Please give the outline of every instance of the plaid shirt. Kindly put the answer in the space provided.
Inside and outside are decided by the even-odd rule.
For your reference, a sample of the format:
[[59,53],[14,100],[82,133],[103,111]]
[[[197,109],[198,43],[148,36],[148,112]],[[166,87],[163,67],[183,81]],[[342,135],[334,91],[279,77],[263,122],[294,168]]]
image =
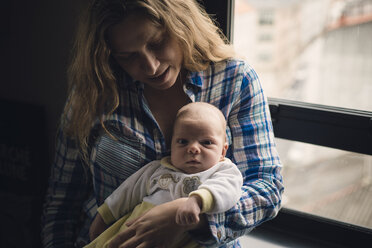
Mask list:
[[[97,207],[129,176],[150,161],[161,158],[170,154],[161,131],[148,106],[143,94],[144,85],[126,78],[119,83],[120,105],[111,116],[104,116],[105,123],[111,134],[118,139],[113,139],[99,128],[98,122],[93,129],[90,150],[90,166],[83,165],[75,142],[64,135],[62,131],[58,131],[55,161],[52,167],[52,173],[44,211],[43,243],[45,247],[78,247],[88,242],[88,229],[92,220],[95,216]],[[226,213],[207,215],[211,235],[206,237],[193,236],[205,246],[216,247],[240,247],[237,237],[247,233],[263,222],[273,218],[279,210],[283,188],[280,172],[281,164],[275,147],[272,126],[267,102],[256,74],[245,62],[237,60],[228,60],[210,65],[204,72],[189,72],[184,87],[184,91],[192,101],[208,102],[219,108],[227,119],[227,134],[229,145],[227,156],[239,167],[244,179],[240,201]]]

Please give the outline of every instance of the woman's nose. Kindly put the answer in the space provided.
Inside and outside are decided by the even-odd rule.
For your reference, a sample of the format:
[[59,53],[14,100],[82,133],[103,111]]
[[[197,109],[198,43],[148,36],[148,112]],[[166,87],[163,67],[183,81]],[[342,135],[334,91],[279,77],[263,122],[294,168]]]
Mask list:
[[153,52],[147,50],[143,52],[141,61],[141,65],[142,69],[147,76],[152,76],[156,75],[160,62],[157,58]]

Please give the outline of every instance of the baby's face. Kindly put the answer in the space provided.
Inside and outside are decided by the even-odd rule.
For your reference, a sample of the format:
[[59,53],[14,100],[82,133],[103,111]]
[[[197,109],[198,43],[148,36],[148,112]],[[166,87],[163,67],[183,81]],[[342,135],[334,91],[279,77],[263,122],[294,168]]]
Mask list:
[[226,153],[227,148],[227,144],[225,141],[225,131],[219,123],[207,117],[196,120],[186,116],[178,120],[174,128],[171,147],[171,161],[173,166],[188,174],[192,174],[207,170],[223,159]]

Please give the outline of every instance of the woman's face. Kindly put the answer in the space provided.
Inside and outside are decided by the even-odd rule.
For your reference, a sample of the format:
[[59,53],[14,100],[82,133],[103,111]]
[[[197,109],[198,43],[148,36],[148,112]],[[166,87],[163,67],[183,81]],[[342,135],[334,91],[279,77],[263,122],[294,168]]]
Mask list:
[[182,51],[177,41],[166,34],[165,30],[161,28],[152,22],[144,14],[131,14],[122,21],[109,29],[108,32],[109,43],[112,50],[112,54],[120,66],[135,80],[137,80],[154,89],[163,90],[170,88],[175,83],[181,68],[183,57]]

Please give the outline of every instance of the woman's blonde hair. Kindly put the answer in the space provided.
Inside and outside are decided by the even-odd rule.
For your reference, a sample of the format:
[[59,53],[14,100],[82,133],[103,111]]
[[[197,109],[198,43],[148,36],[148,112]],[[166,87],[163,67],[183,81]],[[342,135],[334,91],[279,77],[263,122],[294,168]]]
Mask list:
[[183,52],[183,68],[192,71],[198,71],[206,69],[211,62],[218,62],[233,57],[234,53],[232,47],[227,44],[227,40],[202,7],[194,0],[93,0],[80,22],[77,32],[73,50],[73,57],[68,71],[69,83],[69,99],[64,111],[64,120],[69,120],[63,126],[65,133],[77,141],[83,155],[87,154],[88,139],[93,123],[98,119],[106,132],[103,116],[112,114],[119,104],[119,99],[117,85],[117,79],[124,73],[111,56],[107,38],[107,32],[109,28],[123,20],[127,15],[138,12],[146,15],[154,22],[164,27],[168,34],[174,37],[178,40]]

